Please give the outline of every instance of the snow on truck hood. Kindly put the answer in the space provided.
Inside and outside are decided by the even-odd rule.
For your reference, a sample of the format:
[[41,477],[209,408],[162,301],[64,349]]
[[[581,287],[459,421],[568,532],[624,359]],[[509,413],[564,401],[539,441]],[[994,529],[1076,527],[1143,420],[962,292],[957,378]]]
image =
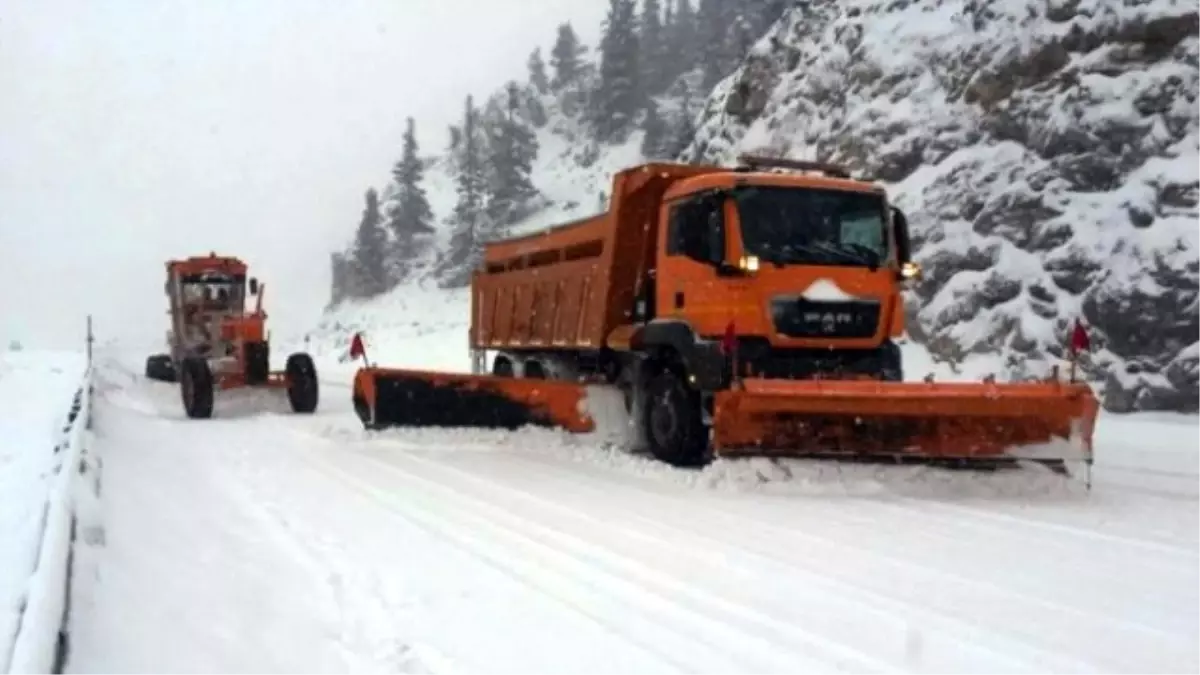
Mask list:
[[815,281],[804,291],[800,294],[801,298],[813,302],[842,302],[858,300],[858,297],[846,292],[832,280],[827,278],[820,278]]

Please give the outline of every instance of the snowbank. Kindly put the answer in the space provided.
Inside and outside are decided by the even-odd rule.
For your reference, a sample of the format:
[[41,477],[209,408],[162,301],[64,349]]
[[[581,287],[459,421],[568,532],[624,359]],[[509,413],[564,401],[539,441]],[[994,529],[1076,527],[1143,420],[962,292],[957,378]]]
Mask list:
[[0,550],[0,662],[7,672],[50,672],[54,665],[59,630],[65,608],[72,517],[71,486],[89,413],[87,360],[81,353],[31,351],[0,353],[0,439],[0,495],[0,538],[5,544]]

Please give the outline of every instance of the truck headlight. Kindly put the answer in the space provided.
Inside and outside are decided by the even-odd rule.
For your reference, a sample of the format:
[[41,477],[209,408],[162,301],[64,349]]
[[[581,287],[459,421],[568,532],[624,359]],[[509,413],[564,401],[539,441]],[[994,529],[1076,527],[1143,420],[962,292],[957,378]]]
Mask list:
[[743,255],[739,261],[739,268],[746,272],[756,272],[759,268],[759,259],[757,256],[749,255]]
[[900,270],[901,277],[906,280],[913,280],[921,278],[922,271],[920,265],[917,263],[909,261],[902,264]]

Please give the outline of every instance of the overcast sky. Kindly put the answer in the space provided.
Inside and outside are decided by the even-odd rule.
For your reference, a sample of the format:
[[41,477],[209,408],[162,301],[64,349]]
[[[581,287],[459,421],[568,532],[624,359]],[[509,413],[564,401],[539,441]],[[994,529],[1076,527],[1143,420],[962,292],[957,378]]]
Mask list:
[[425,151],[440,151],[468,93],[485,96],[510,77],[524,78],[526,56],[535,45],[548,52],[559,21],[570,19],[590,47],[594,43],[606,0],[73,0],[5,0],[0,7],[0,250],[6,282],[0,297],[0,339],[59,347],[73,347],[88,312],[95,314],[100,338],[156,339],[165,333],[164,260],[213,250],[246,257],[256,275],[266,283],[270,325],[281,332],[312,324],[328,297],[328,253],[352,235],[366,185],[382,185],[398,152],[405,116],[415,116]]

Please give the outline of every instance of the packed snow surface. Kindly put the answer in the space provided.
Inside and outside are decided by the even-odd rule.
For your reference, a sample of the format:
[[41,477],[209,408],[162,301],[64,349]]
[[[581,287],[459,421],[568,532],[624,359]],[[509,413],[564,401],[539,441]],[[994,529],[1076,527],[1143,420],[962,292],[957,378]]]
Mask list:
[[69,413],[86,368],[84,356],[73,352],[0,351],[0,665],[6,673],[34,575],[38,569],[47,505],[54,477],[60,469]]
[[104,459],[100,542],[80,550],[72,608],[70,671],[507,672],[824,672],[837,671],[1072,672],[1195,671],[1199,666],[1200,547],[1197,508],[1197,422],[1195,417],[1103,416],[1098,431],[1096,486],[1090,494],[1056,476],[1036,471],[983,476],[924,469],[837,466],[821,462],[721,461],[701,471],[678,471],[615,447],[607,438],[536,431],[401,430],[364,433],[350,409],[348,390],[331,377],[317,415],[291,416],[281,395],[224,397],[212,421],[185,420],[175,386],[144,381],[136,359],[107,361],[96,377],[96,451]]

